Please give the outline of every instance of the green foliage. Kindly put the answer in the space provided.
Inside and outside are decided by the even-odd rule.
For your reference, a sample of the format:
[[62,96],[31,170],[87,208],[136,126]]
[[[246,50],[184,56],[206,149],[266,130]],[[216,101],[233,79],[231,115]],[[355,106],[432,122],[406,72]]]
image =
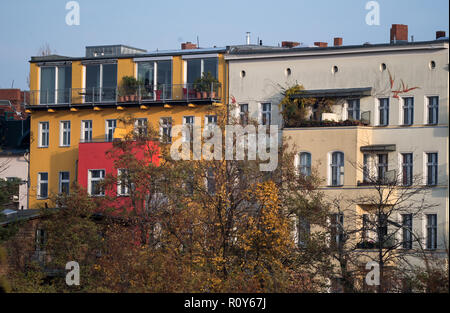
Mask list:
[[283,98],[280,104],[282,110],[281,113],[282,114],[284,123],[286,127],[298,127],[298,122],[303,122],[307,120],[307,116],[309,112],[314,105],[317,105],[317,111],[320,115],[323,112],[331,112],[331,107],[334,103],[334,100],[327,98],[311,98],[313,97],[305,98],[297,98],[293,96],[298,95],[305,91],[303,85],[299,84],[294,84],[296,85],[286,87],[280,86]]
[[205,73],[204,71],[201,78],[197,78],[194,82],[194,88],[196,91],[203,92],[207,92],[211,91],[211,88],[213,82],[215,87],[219,85],[219,81],[209,72]]
[[120,96],[131,95],[135,95],[138,90],[139,86],[143,86],[143,83],[132,76],[124,76],[120,85],[119,90],[119,94]]
[[13,204],[11,200],[13,195],[18,195],[19,193],[19,186],[21,182],[22,181],[18,178],[14,178],[13,180],[8,181],[0,178],[0,210],[4,209],[8,206]]

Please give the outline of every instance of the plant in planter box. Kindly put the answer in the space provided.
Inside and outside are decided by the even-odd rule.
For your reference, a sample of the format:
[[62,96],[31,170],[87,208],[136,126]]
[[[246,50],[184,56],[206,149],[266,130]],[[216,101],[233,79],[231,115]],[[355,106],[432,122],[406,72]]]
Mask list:
[[120,101],[135,101],[136,99],[136,94],[139,87],[139,83],[134,76],[123,76],[121,84],[119,88],[119,93]]
[[[214,86],[219,86],[220,84],[218,80],[209,72],[205,73],[203,73],[202,77],[195,80],[194,85],[194,90],[195,90],[197,94],[197,98],[201,98],[200,97],[201,94],[203,98],[208,98],[208,92],[210,97],[214,98],[215,96],[216,91],[214,90]],[[213,91],[212,89],[211,91],[212,87],[213,85]]]

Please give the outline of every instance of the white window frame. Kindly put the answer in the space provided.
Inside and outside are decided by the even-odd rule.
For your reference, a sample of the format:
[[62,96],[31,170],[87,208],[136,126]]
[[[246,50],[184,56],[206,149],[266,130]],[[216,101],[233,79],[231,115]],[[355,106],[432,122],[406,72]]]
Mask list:
[[[146,136],[148,132],[148,122],[147,118],[136,118],[134,127],[135,133],[136,135],[141,136]],[[144,130],[145,134],[143,135],[141,133],[142,130]]]
[[[120,196],[129,196],[129,188],[125,181],[124,180],[125,184],[126,185],[122,186],[122,182],[123,180],[119,177],[128,171],[127,170],[122,168],[117,170],[117,195]],[[122,187],[123,187],[124,191],[122,193]]]
[[[60,121],[60,147],[70,147],[71,143],[71,121],[69,120],[63,120],[65,121]],[[64,134],[67,133],[67,138],[68,142],[65,143],[64,140]],[[65,125],[68,125],[68,128],[65,127]]]
[[[103,181],[105,177],[106,171],[105,169],[88,169],[88,194],[95,197],[96,196],[100,197],[105,195],[104,189],[102,193],[93,195],[91,192],[92,186],[92,181],[99,181],[99,182]],[[103,172],[103,176],[99,178],[92,178],[92,171],[101,171]]]
[[[47,121],[41,121],[43,122],[39,122],[39,134],[38,147],[41,148],[48,148],[49,146],[49,122]],[[47,142],[44,146],[43,142],[42,137],[45,133],[46,135],[46,140]],[[44,129],[43,126],[44,124],[47,125],[47,129]]]
[[[48,199],[49,191],[49,176],[48,172],[38,172],[37,178],[38,176],[37,191],[37,199]],[[47,194],[45,197],[41,196],[41,184],[42,184],[45,183],[47,184]],[[42,180],[41,178],[41,174],[47,174],[47,180]]]
[[[390,111],[390,98],[388,97],[379,97],[381,98],[377,98],[378,107],[377,108],[378,115],[377,118],[377,125],[380,126],[389,126],[390,118],[389,119]],[[382,101],[380,101],[385,99],[387,99],[387,110],[385,118],[385,122],[387,123],[381,124],[381,117],[382,111],[381,113],[382,107],[381,105]],[[386,111],[386,108],[383,108],[383,113],[385,109]]]
[[[91,120],[82,120],[81,123],[81,142],[92,142],[93,132],[93,121]],[[87,140],[85,137],[85,133],[87,132],[89,133],[89,137]],[[86,127],[86,123],[90,123],[90,127]]]
[[[270,102],[264,102],[260,103],[260,124],[263,125],[270,126],[272,122],[272,103]],[[264,106],[267,105],[269,106],[269,110],[264,110]],[[269,123],[264,124],[264,116],[269,122]],[[268,115],[268,119],[267,117]]]
[[[414,108],[415,100],[413,96],[403,96],[405,97],[401,97],[401,103],[399,113],[399,125],[406,126],[410,126],[414,125]],[[412,114],[411,119],[409,124],[405,123],[405,109],[411,110]],[[412,99],[412,105],[407,107],[406,106],[406,99]]]
[[[115,130],[117,127],[117,119],[106,119],[105,122],[105,141],[110,142],[112,142],[114,138],[114,134]],[[114,121],[114,127],[111,127],[107,124],[111,121]],[[113,137],[109,138],[109,132],[112,128],[112,136]]]
[[411,176],[410,180],[412,184],[413,183],[414,173],[414,154],[411,152],[406,151],[404,152],[400,152],[399,155],[399,160],[398,164],[400,165],[399,168],[399,172],[401,180],[401,184],[404,186],[411,186],[409,185],[405,185],[403,181],[403,169],[405,165],[404,160],[404,156],[405,154],[409,154],[412,156],[411,163],[409,163],[411,168]]
[[[244,126],[248,125],[249,119],[249,103],[241,103],[237,104],[239,105],[238,111],[239,123],[240,124],[243,126]],[[243,117],[245,114],[246,116],[246,124],[242,123]],[[246,106],[247,110],[246,112],[242,111],[242,106]]]
[[[337,150],[336,151],[332,151],[328,153],[328,186],[333,187],[340,187],[344,186],[345,174],[345,154],[343,151]],[[335,185],[333,185],[332,176],[333,178],[333,170],[332,157],[334,153],[342,153],[343,156],[342,165],[338,167],[341,168],[338,173],[340,174],[338,176],[339,184]]]
[[[432,251],[437,249],[438,247],[438,228],[439,216],[437,212],[426,212],[424,215],[423,224],[423,228],[424,234],[423,239],[424,237],[424,246],[426,250],[430,250]],[[436,217],[436,224],[434,228],[436,229],[435,243],[436,243],[435,247],[429,248],[428,245],[428,216],[430,215],[435,215]]]
[[215,125],[216,127],[217,123],[217,115],[205,115],[204,127],[206,132],[210,134],[213,130]]
[[160,140],[163,141],[164,139],[164,129],[168,129],[168,138],[167,143],[171,143],[172,141],[172,126],[173,120],[172,122],[172,117],[161,117],[160,120]]
[[[194,135],[193,131],[195,123],[195,116],[190,115],[188,116],[183,116],[183,126],[187,125],[189,128],[189,140],[187,140],[187,137],[185,131],[182,132],[182,142],[193,142],[193,135]],[[192,123],[187,123],[188,119],[191,120],[192,118]]]
[[[424,120],[424,124],[429,125],[437,125],[439,122],[439,105],[440,99],[439,95],[426,95],[425,98],[425,102],[423,103],[427,104],[424,106],[424,115],[425,119]],[[437,111],[436,114],[436,120],[434,123],[430,123],[429,118],[430,118],[429,114],[430,106],[431,106],[430,102],[430,98],[437,98],[437,104],[431,107],[435,107]]]
[[[425,175],[424,180],[424,184],[428,186],[434,186],[438,185],[439,167],[439,153],[436,151],[428,151],[424,152],[424,171]],[[435,183],[433,184],[428,184],[428,178],[429,176],[428,167],[430,165],[435,165],[437,169],[436,172]],[[432,163],[430,164],[428,161],[428,155],[431,154],[436,154],[437,156],[437,158],[436,163]]]
[[[59,193],[62,194],[63,192],[63,187],[62,189],[63,184],[68,184],[68,194],[70,191],[70,172],[68,171],[60,171],[59,174]],[[62,176],[63,173],[68,173],[69,177],[68,179],[63,179]]]
[[[350,98],[352,99],[347,99],[346,104],[346,106],[344,106],[345,113],[342,115],[346,114],[348,120],[351,116],[352,120],[361,120],[361,103],[360,98]],[[350,116],[349,112],[350,103],[352,103],[352,115]],[[358,104],[358,110],[355,110],[355,104]],[[358,118],[355,118],[355,112],[358,112]]]
[[302,166],[302,160],[301,158],[302,154],[308,154],[309,156],[310,163],[309,166],[309,173],[308,175],[304,174],[306,176],[310,176],[312,172],[312,154],[308,151],[300,151],[297,155],[297,162],[296,171],[300,174],[302,174],[302,167],[306,167],[307,166]]

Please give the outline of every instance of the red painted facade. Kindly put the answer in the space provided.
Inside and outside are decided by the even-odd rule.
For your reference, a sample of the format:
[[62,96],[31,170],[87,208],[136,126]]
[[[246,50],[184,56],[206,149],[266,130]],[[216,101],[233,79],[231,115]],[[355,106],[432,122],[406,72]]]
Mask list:
[[[79,143],[78,156],[78,164],[77,181],[80,186],[87,190],[88,188],[88,174],[89,170],[105,170],[105,177],[111,175],[117,178],[118,170],[115,166],[114,162],[119,155],[119,149],[113,149],[113,142],[92,142],[90,143]],[[115,197],[114,202],[117,207],[129,207],[128,202],[130,197],[122,196],[117,197],[117,186],[115,186],[106,190],[105,194],[108,196]],[[144,157],[144,152],[136,147],[132,152],[138,160],[142,160]],[[157,165],[160,161],[156,155],[151,162]]]

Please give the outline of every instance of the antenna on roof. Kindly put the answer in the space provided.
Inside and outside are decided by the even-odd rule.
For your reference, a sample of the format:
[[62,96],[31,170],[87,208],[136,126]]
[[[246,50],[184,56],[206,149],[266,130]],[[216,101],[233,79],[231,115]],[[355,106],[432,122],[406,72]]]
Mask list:
[[197,47],[200,48],[199,41],[199,37],[197,34]]

